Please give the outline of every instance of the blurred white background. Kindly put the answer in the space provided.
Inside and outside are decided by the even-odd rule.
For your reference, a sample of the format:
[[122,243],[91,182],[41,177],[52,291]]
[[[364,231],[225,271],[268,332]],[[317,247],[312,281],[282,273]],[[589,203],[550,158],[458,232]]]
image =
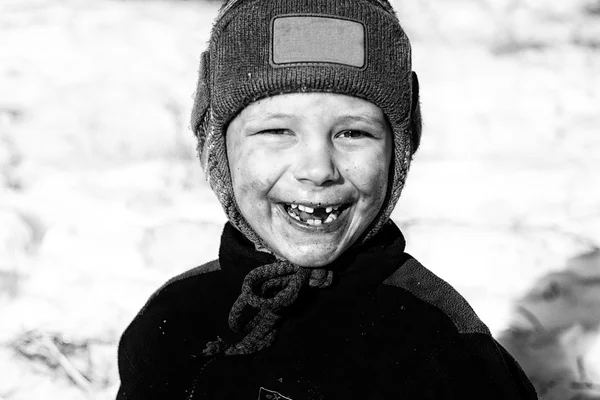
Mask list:
[[[113,399],[117,390],[116,345],[121,333],[148,297],[166,278],[215,258],[225,215],[205,182],[195,152],[195,141],[188,127],[200,52],[204,49],[219,2],[171,0],[2,0],[0,7],[0,377],[0,399]],[[424,130],[421,148],[416,155],[404,193],[393,216],[407,237],[408,252],[458,289],[495,334],[505,326],[510,301],[519,296],[539,275],[563,267],[566,259],[600,243],[600,0],[553,0],[397,0],[393,4],[413,44],[413,65],[420,77]]]

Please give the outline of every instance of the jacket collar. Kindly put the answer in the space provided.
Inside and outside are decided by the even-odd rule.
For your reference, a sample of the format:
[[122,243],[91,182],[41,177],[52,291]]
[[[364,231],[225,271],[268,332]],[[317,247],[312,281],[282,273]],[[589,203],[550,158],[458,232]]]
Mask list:
[[[369,290],[380,284],[404,262],[407,256],[404,252],[406,243],[400,229],[389,219],[382,229],[373,237],[363,244],[357,246],[353,246],[332,263],[321,268],[333,271],[333,284],[324,291],[338,288],[344,291]],[[222,234],[219,255],[220,267],[228,276],[234,286],[240,289],[244,277],[252,270],[260,266],[274,262],[276,258],[271,254],[255,250],[254,244],[228,222],[225,226]]]

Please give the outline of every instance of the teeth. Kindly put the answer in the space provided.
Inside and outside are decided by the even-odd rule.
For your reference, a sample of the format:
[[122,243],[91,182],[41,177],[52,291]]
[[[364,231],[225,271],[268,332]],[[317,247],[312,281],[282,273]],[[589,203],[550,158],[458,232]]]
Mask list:
[[334,221],[338,218],[336,214],[330,214],[325,221],[325,223],[330,223]]
[[317,226],[322,224],[322,221],[319,219],[308,219],[307,222],[310,225],[315,225]]
[[[296,204],[290,203],[289,205],[291,209],[299,209],[299,210],[307,213],[310,214],[314,213],[315,209],[315,208],[308,206],[307,206],[300,204]],[[336,205],[332,206],[328,206],[324,209],[327,214],[331,214],[333,212],[338,210],[341,206],[342,205]],[[325,220],[329,222],[329,217]],[[334,219],[336,218],[334,215]]]
[[289,215],[295,219],[300,221],[300,217],[294,213],[289,211],[288,210],[288,215]]
[[310,206],[298,205],[298,209],[307,213],[312,213],[314,212],[314,208],[308,207]]

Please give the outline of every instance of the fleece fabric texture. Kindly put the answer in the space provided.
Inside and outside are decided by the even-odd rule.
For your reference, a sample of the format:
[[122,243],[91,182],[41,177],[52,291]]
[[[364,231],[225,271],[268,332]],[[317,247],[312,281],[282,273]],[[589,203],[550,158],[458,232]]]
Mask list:
[[[219,337],[226,342],[236,342],[241,336],[229,330],[227,318],[230,308],[239,295],[243,278],[252,269],[274,261],[271,254],[254,251],[254,245],[228,223],[222,235],[219,259],[175,277],[153,294],[122,336],[119,348],[119,367],[121,382],[117,400],[180,399],[283,399],[302,400],[325,399],[457,399],[474,398],[497,399],[537,399],[535,390],[515,360],[496,342],[465,300],[449,285],[422,266],[404,251],[404,237],[391,221],[374,237],[363,245],[347,252],[327,268],[334,271],[334,280],[327,289],[305,287],[292,307],[285,310],[277,337],[272,346],[251,355],[203,357],[205,345]],[[255,311],[247,309],[247,318],[253,318]]]

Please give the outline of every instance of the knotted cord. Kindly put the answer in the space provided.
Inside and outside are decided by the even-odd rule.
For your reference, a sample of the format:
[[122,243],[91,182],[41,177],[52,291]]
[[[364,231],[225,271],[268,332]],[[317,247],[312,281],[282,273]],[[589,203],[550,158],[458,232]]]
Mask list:
[[[304,268],[294,265],[287,261],[278,261],[256,268],[248,273],[243,281],[241,293],[230,310],[228,324],[233,331],[248,333],[242,340],[234,344],[228,344],[220,338],[214,341],[208,342],[203,352],[204,355],[211,356],[221,353],[228,355],[237,355],[250,354],[261,350],[269,346],[274,342],[278,328],[278,323],[282,317],[281,311],[295,303],[302,288],[306,286],[322,288],[329,286],[332,281],[332,271]],[[248,306],[259,310],[255,317],[249,322],[243,322],[242,313]]]

